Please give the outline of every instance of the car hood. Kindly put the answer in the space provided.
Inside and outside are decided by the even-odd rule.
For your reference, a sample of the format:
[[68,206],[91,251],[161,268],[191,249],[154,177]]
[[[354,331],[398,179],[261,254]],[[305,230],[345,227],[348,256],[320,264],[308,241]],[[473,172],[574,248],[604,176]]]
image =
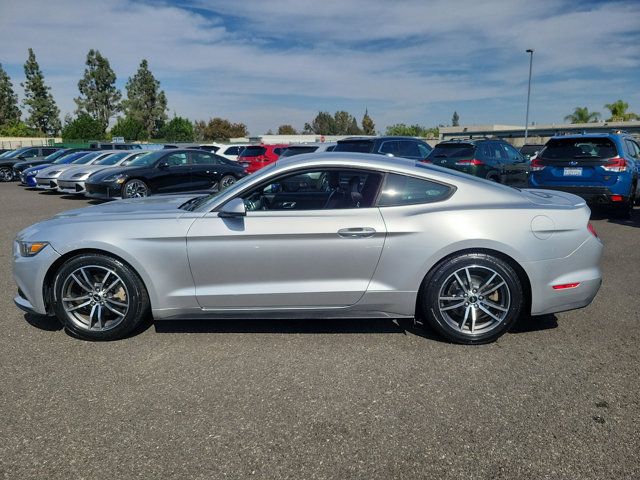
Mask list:
[[157,214],[172,213],[181,214],[187,211],[177,208],[197,195],[192,194],[188,195],[183,194],[179,195],[161,195],[142,198],[119,200],[73,210],[63,212],[52,218],[66,218],[89,217],[104,218],[105,215],[116,215],[120,216],[141,214],[151,216]]
[[35,166],[28,168],[23,171],[24,174],[34,174],[39,172],[49,167],[53,166],[53,164],[47,163],[48,164],[44,164]]
[[50,161],[43,158],[40,158],[36,160],[21,161],[15,164],[13,168],[20,170],[24,170],[27,168],[31,168],[27,166],[29,165],[30,167],[37,166],[48,164],[50,164]]
[[104,165],[74,165],[73,168],[66,169],[60,176],[61,179],[69,180],[75,175],[80,173],[84,173],[89,175],[95,172],[111,168],[114,166]]
[[110,168],[94,173],[91,177],[91,182],[99,182],[110,176],[123,174],[128,175],[143,173],[147,172],[150,167],[111,166]]

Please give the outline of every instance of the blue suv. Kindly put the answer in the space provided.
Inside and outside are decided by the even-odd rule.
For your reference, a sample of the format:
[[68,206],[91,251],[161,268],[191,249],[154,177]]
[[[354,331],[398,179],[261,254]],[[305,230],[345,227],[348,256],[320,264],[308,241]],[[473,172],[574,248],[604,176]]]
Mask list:
[[638,174],[640,162],[640,147],[637,141],[630,135],[622,133],[591,133],[589,134],[565,135],[552,137],[541,151],[532,159],[528,181],[530,187],[565,191],[583,197],[590,205],[602,205],[612,208],[616,215],[623,218],[629,218],[634,204],[638,201],[640,192],[638,188]]

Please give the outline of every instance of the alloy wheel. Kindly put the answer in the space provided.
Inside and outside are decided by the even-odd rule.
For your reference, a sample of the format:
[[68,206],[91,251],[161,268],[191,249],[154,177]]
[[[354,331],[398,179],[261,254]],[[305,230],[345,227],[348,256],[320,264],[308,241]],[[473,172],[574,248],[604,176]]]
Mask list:
[[143,182],[139,180],[133,180],[128,182],[127,182],[124,188],[124,196],[127,198],[139,198],[148,196],[148,189],[147,185]]
[[87,265],[79,268],[67,275],[63,282],[62,289],[62,306],[67,317],[77,328],[86,331],[106,331],[114,328],[120,324],[126,316],[130,306],[128,289],[120,276],[112,269],[97,265]]
[[443,283],[438,294],[438,308],[440,313],[449,326],[456,331],[465,335],[478,335],[487,333],[501,325],[508,315],[511,305],[511,293],[505,279],[496,271],[489,267],[478,265],[470,265],[457,270],[447,277]]
[[0,182],[9,182],[13,180],[13,173],[11,169],[7,168],[0,168]]

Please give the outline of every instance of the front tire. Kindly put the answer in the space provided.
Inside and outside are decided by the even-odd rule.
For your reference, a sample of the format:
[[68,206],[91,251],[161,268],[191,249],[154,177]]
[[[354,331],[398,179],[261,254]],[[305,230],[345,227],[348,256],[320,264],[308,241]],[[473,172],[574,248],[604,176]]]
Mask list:
[[100,254],[81,254],[65,262],[55,275],[53,286],[53,307],[56,314],[70,332],[83,339],[96,340],[113,340],[125,337],[135,329],[143,321],[149,310],[148,294],[142,281],[132,268],[111,256]]
[[425,280],[421,292],[420,306],[428,323],[445,338],[455,343],[470,344],[488,343],[494,341],[506,332],[516,321],[520,315],[524,301],[522,284],[517,274],[508,263],[495,256],[479,253],[468,253],[444,260]]
[[149,189],[145,182],[141,180],[137,179],[133,179],[126,182],[122,188],[122,198],[138,198],[147,197],[149,194]]
[[236,178],[232,175],[225,175],[220,179],[219,184],[219,191],[222,191],[233,185],[236,181]]

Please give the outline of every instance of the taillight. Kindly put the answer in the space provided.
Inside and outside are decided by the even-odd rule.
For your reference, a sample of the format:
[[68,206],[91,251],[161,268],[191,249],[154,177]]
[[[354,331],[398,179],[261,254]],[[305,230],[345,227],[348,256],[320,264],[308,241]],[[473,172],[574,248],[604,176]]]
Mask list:
[[423,159],[419,161],[422,163],[430,164],[434,163],[431,160],[427,159]]
[[561,284],[557,285],[553,285],[552,288],[555,290],[560,290],[577,288],[580,284],[580,282],[574,282],[576,283]]
[[541,161],[536,158],[533,158],[530,163],[530,167],[531,171],[540,171],[544,169],[546,165],[543,165]]
[[606,164],[602,166],[603,170],[614,172],[624,172],[628,166],[624,158],[618,157],[613,157],[615,158],[608,159]]
[[619,195],[615,194],[617,195],[612,195],[610,196],[610,200],[613,202],[622,202],[624,201],[624,197],[621,195]]
[[473,159],[469,160],[461,160],[456,162],[455,164],[458,165],[472,165],[476,166],[485,165],[483,164],[485,163],[480,160],[476,159]]
[[587,229],[594,237],[598,238],[598,235],[594,227],[591,223],[592,222],[588,222]]

